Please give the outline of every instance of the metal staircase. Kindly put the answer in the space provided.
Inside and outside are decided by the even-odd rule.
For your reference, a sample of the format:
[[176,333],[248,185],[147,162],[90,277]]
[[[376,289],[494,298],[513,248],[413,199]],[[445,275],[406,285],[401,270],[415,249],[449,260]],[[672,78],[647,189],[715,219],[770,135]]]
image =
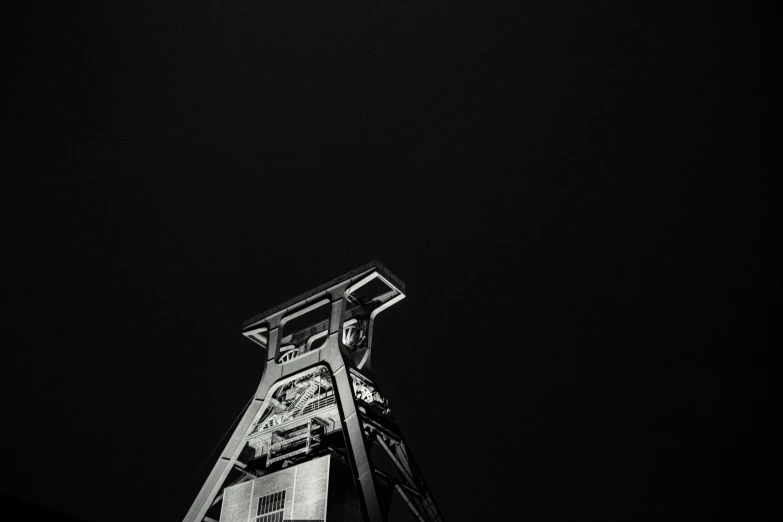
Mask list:
[[311,381],[305,390],[287,410],[283,414],[280,420],[281,423],[288,421],[298,414],[304,407],[308,400],[311,399],[319,387],[318,383],[314,381]]

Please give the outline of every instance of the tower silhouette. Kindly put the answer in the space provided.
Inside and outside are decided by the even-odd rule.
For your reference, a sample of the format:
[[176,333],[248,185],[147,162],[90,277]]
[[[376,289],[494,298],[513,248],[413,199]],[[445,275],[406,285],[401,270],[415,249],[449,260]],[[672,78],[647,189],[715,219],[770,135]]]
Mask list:
[[243,335],[265,350],[266,364],[260,384],[183,522],[281,522],[285,520],[324,520],[330,522],[442,522],[441,517],[371,371],[372,335],[376,315],[405,298],[405,285],[376,260],[244,322]]

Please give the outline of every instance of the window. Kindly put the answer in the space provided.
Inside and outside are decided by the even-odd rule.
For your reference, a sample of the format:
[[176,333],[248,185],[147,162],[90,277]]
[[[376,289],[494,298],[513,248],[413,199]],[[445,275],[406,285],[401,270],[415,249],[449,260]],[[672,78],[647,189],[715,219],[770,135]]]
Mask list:
[[285,363],[306,353],[321,348],[325,343],[329,333],[329,326],[331,310],[331,305],[329,299],[323,299],[315,303],[291,314],[283,318],[280,323],[280,354],[278,358],[278,363]]
[[282,522],[283,518],[283,513],[285,502],[285,490],[284,490],[259,498],[258,503],[256,516],[253,520],[253,522]]

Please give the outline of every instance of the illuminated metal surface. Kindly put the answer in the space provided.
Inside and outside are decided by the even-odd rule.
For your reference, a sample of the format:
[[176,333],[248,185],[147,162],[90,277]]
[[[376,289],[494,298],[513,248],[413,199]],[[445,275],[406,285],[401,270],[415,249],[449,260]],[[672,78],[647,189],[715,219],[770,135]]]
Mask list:
[[[326,485],[323,516],[329,513],[329,522],[344,521],[384,522],[395,496],[405,502],[413,521],[438,522],[442,520],[393,418],[388,403],[370,374],[373,325],[378,314],[404,298],[404,285],[379,263],[373,262],[246,322],[243,334],[266,351],[266,365],[261,382],[253,398],[183,522],[201,522],[219,517],[221,522],[239,520],[258,521],[283,512],[281,507],[274,512],[254,512],[249,499],[245,516],[230,492],[253,491],[257,484],[276,484],[272,478],[287,476],[328,455],[348,478]],[[297,493],[292,489],[287,499],[293,499]]]

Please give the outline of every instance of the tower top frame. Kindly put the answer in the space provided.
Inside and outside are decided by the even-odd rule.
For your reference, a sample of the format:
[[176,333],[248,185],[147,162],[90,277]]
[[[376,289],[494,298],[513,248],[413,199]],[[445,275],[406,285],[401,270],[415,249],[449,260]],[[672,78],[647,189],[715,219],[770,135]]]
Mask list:
[[254,327],[263,322],[270,317],[280,312],[303,303],[315,300],[318,297],[334,287],[351,280],[357,280],[371,272],[376,271],[391,283],[404,295],[406,294],[406,288],[404,283],[379,261],[374,260],[357,268],[294,298],[250,318],[243,322],[243,330]]

